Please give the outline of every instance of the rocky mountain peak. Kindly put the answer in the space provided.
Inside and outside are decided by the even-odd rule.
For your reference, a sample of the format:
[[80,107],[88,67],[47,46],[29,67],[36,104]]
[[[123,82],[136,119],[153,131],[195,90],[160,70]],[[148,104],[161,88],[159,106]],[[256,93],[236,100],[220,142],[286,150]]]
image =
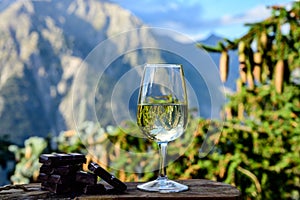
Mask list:
[[[4,1],[1,7],[0,14],[0,95],[1,102],[0,117],[0,136],[6,135],[11,138],[18,138],[14,141],[19,144],[30,135],[36,135],[45,136],[50,133],[55,134],[70,127],[72,112],[70,105],[70,92],[74,76],[86,55],[99,43],[112,35],[120,33],[125,30],[137,28],[144,26],[141,21],[119,6],[108,1],[92,0],[53,0],[49,1]],[[127,44],[113,44],[119,49],[123,49]]]

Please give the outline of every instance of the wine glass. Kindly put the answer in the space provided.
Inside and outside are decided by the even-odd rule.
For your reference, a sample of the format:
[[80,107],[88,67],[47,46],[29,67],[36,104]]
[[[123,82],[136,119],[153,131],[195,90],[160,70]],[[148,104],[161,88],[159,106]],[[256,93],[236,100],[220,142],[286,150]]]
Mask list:
[[164,193],[177,192],[188,190],[188,186],[178,183],[167,178],[166,169],[166,159],[168,142],[175,140],[183,134],[187,124],[188,113],[186,88],[182,65],[176,64],[146,64],[139,92],[137,116],[137,124],[143,133],[149,139],[158,143],[160,155],[159,175],[157,179],[137,186],[138,189],[148,191]]

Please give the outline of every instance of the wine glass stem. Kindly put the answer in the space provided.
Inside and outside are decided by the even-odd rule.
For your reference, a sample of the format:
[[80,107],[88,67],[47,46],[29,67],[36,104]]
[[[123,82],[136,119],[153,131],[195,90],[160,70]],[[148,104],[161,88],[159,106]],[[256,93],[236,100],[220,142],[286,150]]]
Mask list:
[[166,168],[166,161],[167,151],[167,147],[168,143],[166,142],[158,142],[159,147],[160,159],[159,174],[159,178],[157,179],[164,180],[162,179],[167,179]]

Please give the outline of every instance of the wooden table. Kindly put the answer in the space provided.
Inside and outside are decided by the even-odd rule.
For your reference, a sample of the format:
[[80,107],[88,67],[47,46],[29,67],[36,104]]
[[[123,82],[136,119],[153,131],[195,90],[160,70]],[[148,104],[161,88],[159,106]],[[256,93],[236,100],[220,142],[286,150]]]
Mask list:
[[181,199],[186,199],[193,200],[191,199],[214,200],[234,200],[241,199],[241,194],[239,190],[232,186],[227,184],[208,180],[200,179],[193,179],[189,180],[178,180],[178,182],[185,184],[189,186],[189,190],[184,192],[163,194],[151,192],[144,192],[136,189],[137,182],[126,182],[128,188],[124,194],[97,195],[57,195],[40,189],[40,184],[36,183],[28,184],[23,186],[27,189],[17,188],[12,188],[8,190],[4,190],[0,191],[0,199],[62,199],[94,200],[105,200],[114,199],[125,200],[132,199],[136,200],[141,199],[164,199],[168,200]]

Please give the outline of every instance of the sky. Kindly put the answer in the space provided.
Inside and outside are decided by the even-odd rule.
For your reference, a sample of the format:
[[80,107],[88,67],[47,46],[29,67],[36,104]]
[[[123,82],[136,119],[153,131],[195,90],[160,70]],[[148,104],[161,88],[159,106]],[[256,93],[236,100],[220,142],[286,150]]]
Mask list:
[[267,8],[267,6],[274,5],[282,5],[286,6],[291,5],[292,0],[111,0],[134,14],[147,24],[152,27],[167,28],[181,33],[194,40],[204,39],[213,33],[219,36],[233,39],[241,36],[247,32],[248,28],[244,25],[245,23],[258,22],[270,16],[271,10]]

